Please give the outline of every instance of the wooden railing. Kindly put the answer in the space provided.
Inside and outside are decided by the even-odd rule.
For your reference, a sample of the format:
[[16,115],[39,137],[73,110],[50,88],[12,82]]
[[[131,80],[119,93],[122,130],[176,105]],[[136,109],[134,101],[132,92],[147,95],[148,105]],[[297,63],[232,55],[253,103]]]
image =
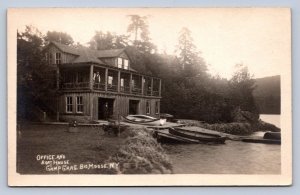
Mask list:
[[159,96],[159,91],[153,91],[152,94],[152,96]]
[[151,89],[146,89],[148,90],[144,90],[144,95],[151,96]]
[[110,91],[117,91],[118,89],[117,90],[118,86],[117,85],[109,84],[107,86],[107,90]]
[[62,83],[61,88],[64,89],[81,89],[85,88],[83,89],[89,88],[89,82],[80,82],[78,83]]
[[105,84],[103,83],[94,83],[93,86],[94,89],[99,90],[103,90],[104,92],[105,88]]
[[142,94],[142,92],[141,88],[133,88],[132,90],[132,94]]
[[127,93],[131,92],[130,91],[130,87],[128,86],[121,86],[120,88],[120,92]]
[[[62,83],[60,88],[65,90],[68,89],[89,89],[90,85],[89,86],[89,82],[81,82],[79,83]],[[133,87],[131,91],[132,94],[150,96],[158,96],[160,95],[159,91],[155,90],[155,91],[153,90],[151,94],[151,89],[144,89],[143,95],[142,93],[142,89],[140,88]],[[105,84],[103,83],[93,83],[93,89],[98,90],[105,91]],[[107,86],[107,90],[110,91],[118,91],[118,85],[114,84],[115,85],[108,84]],[[125,93],[130,93],[130,87],[128,86],[121,86],[120,88],[120,92]]]

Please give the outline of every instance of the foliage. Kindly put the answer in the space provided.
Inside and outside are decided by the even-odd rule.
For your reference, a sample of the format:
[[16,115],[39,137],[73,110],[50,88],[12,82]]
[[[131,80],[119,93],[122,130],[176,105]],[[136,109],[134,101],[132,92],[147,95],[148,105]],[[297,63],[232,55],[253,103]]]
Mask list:
[[237,69],[232,78],[230,79],[229,84],[231,91],[231,95],[232,104],[235,106],[240,108],[241,110],[248,111],[256,113],[257,111],[255,104],[255,102],[253,96],[253,91],[255,87],[255,82],[252,75],[250,75],[250,74],[247,67],[241,64],[237,64],[236,67]]
[[18,114],[20,118],[24,118],[32,116],[34,108],[38,107],[43,108],[46,106],[42,100],[46,98],[55,94],[54,85],[55,80],[51,75],[52,69],[45,65],[44,55],[42,51],[43,43],[42,35],[38,30],[31,26],[27,26],[25,32],[17,34],[17,86],[18,84],[17,93],[17,106]]
[[50,42],[53,41],[61,43],[67,45],[72,45],[74,43],[73,39],[69,34],[62,32],[52,31],[48,31],[44,39],[45,39],[46,45]]
[[150,42],[152,41],[151,40],[149,36],[149,26],[147,22],[147,16],[132,15],[128,15],[130,18],[131,22],[128,26],[127,31],[129,33],[134,37],[133,41],[133,45],[141,52],[144,53],[144,52],[148,53],[152,53],[156,52],[156,48],[154,44]]
[[89,43],[90,48],[100,50],[112,49],[116,49],[125,48],[127,45],[128,47],[128,36],[122,35],[118,35],[108,32],[105,33],[101,31],[96,31],[95,35],[92,38]]
[[172,166],[171,162],[169,158],[161,146],[153,137],[150,131],[144,128],[135,128],[131,127],[131,128],[127,130],[129,132],[123,132],[122,136],[126,136],[127,138],[124,145],[120,149],[113,157],[108,160],[108,162],[118,162],[120,163],[118,168],[117,173],[130,174],[150,174],[148,173],[157,174],[168,174],[172,173]]
[[179,62],[182,68],[183,74],[183,76],[191,77],[196,76],[200,74],[203,74],[207,69],[206,65],[204,61],[200,56],[200,54],[197,50],[196,46],[193,44],[193,40],[191,36],[191,32],[187,27],[186,29],[185,27],[181,29],[178,41],[177,50],[176,50],[178,57]]

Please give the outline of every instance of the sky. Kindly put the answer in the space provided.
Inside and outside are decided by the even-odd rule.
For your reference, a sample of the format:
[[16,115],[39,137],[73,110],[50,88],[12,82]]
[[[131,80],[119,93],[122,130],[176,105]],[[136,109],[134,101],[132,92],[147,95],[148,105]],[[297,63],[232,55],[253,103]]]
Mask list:
[[175,48],[178,41],[179,33],[182,27],[186,27],[191,30],[194,43],[208,65],[208,71],[213,75],[218,75],[225,78],[230,78],[235,70],[235,65],[241,63],[247,66],[251,74],[256,78],[281,74],[281,70],[290,66],[290,60],[291,42],[290,38],[291,32],[289,9],[247,8],[242,8],[238,9],[230,8],[169,8],[119,9],[105,8],[107,9],[69,9],[53,8],[51,9],[26,9],[15,11],[18,20],[14,21],[19,31],[23,31],[26,25],[31,25],[37,28],[44,34],[48,31],[58,31],[65,32],[71,35],[75,42],[79,42],[84,45],[92,38],[96,31],[109,31],[118,34],[127,34],[127,27],[130,22],[128,15],[135,14],[148,17],[149,30],[152,41],[158,48],[159,52],[165,51],[169,54],[174,54]]

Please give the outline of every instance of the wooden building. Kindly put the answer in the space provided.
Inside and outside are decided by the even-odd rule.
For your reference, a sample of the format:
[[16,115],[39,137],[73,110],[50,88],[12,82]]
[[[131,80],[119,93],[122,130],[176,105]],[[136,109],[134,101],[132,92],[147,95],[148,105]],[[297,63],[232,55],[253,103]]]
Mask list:
[[124,49],[100,50],[93,50],[83,47],[76,48],[55,42],[51,42],[44,50],[48,65],[56,67],[56,73],[57,77],[56,86],[59,92],[58,103],[58,111],[60,119],[68,120],[89,121],[105,119],[109,114],[109,117],[116,117],[119,115],[126,116],[130,114],[142,114],[159,117],[160,111],[161,87],[161,79],[153,76],[143,74],[136,71],[131,67],[130,58]]

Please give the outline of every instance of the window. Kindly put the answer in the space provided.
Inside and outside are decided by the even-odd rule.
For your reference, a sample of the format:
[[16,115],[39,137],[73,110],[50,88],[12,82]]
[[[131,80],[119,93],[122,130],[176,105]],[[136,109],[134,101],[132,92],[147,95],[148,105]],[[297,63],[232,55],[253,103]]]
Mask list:
[[113,77],[112,76],[108,76],[108,85],[112,85],[113,83]]
[[129,68],[128,64],[128,60],[126,59],[124,59],[124,69],[128,69]]
[[159,101],[156,101],[155,104],[155,113],[158,114],[159,114]]
[[56,53],[56,57],[55,55],[56,59],[55,57],[56,61],[56,64],[61,64],[61,53]]
[[150,106],[150,102],[148,101],[146,101],[146,114],[150,114],[151,111]]
[[118,68],[122,68],[122,64],[123,66],[122,62],[122,58],[118,58],[117,62]]
[[78,113],[82,113],[83,111],[83,97],[81,96],[77,96],[76,101],[77,108],[76,112]]
[[123,87],[124,87],[124,78],[121,78],[120,81],[120,86]]
[[47,52],[45,55],[46,55],[45,58],[46,56],[46,61],[50,66],[52,63],[52,54]]
[[66,99],[66,112],[70,113],[73,112],[73,101],[72,96],[67,96]]

